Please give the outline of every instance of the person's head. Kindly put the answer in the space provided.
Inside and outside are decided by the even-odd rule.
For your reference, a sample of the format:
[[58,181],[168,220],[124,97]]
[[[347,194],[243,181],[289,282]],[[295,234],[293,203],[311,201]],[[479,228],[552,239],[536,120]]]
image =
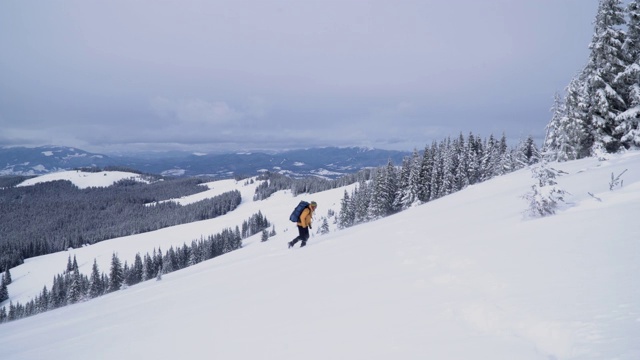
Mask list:
[[317,203],[315,201],[311,201],[309,206],[310,206],[311,209],[315,211],[315,210],[317,207]]

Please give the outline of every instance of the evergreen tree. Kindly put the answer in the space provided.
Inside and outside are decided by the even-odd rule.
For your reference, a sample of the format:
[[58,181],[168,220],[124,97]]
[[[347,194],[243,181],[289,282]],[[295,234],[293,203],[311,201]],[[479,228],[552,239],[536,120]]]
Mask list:
[[0,284],[0,303],[4,301],[9,299],[9,294],[8,290],[7,285],[4,281],[1,281]]
[[552,119],[547,128],[547,133],[544,145],[544,153],[547,160],[552,160],[563,161],[574,160],[589,155],[590,151],[590,146],[587,139],[587,117],[584,108],[584,87],[579,78],[574,78],[567,88],[567,95],[564,103],[556,93]]
[[124,282],[124,274],[122,265],[119,259],[115,253],[113,253],[112,258],[109,279],[109,283],[108,292],[118,291],[122,286]]
[[164,265],[164,261],[162,251],[160,247],[156,253],[156,251],[154,247],[153,254],[153,276],[155,276],[162,270]]
[[457,169],[455,175],[455,189],[460,190],[466,188],[470,183],[470,159],[468,155],[467,148],[464,137],[462,133],[460,133],[458,138],[454,144],[454,152],[457,159]]
[[97,262],[94,258],[94,261],[90,278],[89,293],[89,298],[95,298],[102,295],[104,292],[104,285],[98,267]]
[[554,97],[554,104],[551,109],[553,115],[546,127],[546,133],[543,145],[543,151],[545,152],[545,156],[550,160],[555,160],[559,157],[556,150],[559,148],[559,135],[561,118],[566,115],[566,110],[564,102],[559,94],[555,92]]
[[529,215],[536,217],[540,217],[554,214],[560,202],[563,202],[566,191],[557,186],[555,179],[559,173],[555,169],[548,167],[546,161],[542,161],[538,166],[531,168],[532,176],[538,181],[531,187],[531,191],[525,194],[523,198],[528,201],[529,205],[527,211]]
[[143,265],[143,280],[145,281],[150,279],[154,277],[157,273],[154,269],[154,265],[153,260],[150,255],[146,253],[144,258]]
[[329,226],[327,218],[323,218],[323,220],[319,230],[319,233],[323,235],[329,233]]
[[608,152],[616,152],[621,145],[620,121],[618,116],[626,110],[627,105],[624,98],[625,87],[619,76],[625,71],[627,62],[623,48],[626,36],[620,26],[625,25],[624,11],[621,0],[600,0],[596,17],[593,37],[589,46],[591,53],[585,70],[586,94],[589,101],[588,113],[590,117],[593,141],[594,146],[601,146]]
[[494,170],[494,175],[497,176],[503,175],[513,171],[512,165],[514,162],[512,158],[511,159],[511,154],[508,150],[506,135],[503,133],[497,145],[498,158],[497,165],[497,169]]
[[403,207],[407,208],[412,206],[420,201],[421,186],[420,179],[420,175],[422,159],[416,148],[414,150],[411,157],[410,164],[410,170],[407,187],[409,188],[405,192],[405,196],[403,200]]
[[49,307],[50,299],[50,294],[46,286],[47,285],[45,285],[39,297],[38,298],[36,306],[37,306],[37,312],[40,313],[49,310],[48,305]]
[[261,242],[265,242],[268,241],[269,237],[269,234],[267,230],[263,230],[261,234]]
[[0,324],[4,322],[8,321],[8,317],[6,309],[6,307],[2,307],[1,309],[0,307]]
[[70,276],[70,283],[68,288],[67,297],[67,304],[73,304],[81,300],[83,296],[82,285],[82,281],[81,276],[78,269],[76,267],[72,272]]
[[50,301],[49,308],[53,309],[56,308],[61,307],[66,305],[67,297],[67,290],[64,279],[59,273],[54,279],[50,295]]
[[457,165],[455,161],[457,160],[451,143],[451,139],[447,138],[445,142],[443,143],[441,148],[442,154],[442,181],[439,193],[439,197],[445,196],[452,193],[458,191],[455,187],[456,183],[455,179],[456,177]]
[[624,54],[627,56],[627,65],[620,77],[619,81],[623,84],[625,101],[627,105],[627,110],[618,115],[616,119],[619,124],[616,131],[622,134],[621,141],[626,148],[635,147],[640,147],[640,0],[632,0],[627,7],[628,19],[628,24],[626,38],[623,47]]
[[367,222],[372,219],[370,208],[371,208],[372,198],[372,185],[367,182],[361,182],[360,185],[352,197],[355,201],[354,205],[355,211],[355,223],[360,223]]
[[73,265],[71,258],[71,255],[69,255],[68,258],[67,266],[66,268],[66,272],[72,272],[74,268]]
[[396,171],[391,160],[389,160],[385,168],[379,168],[375,177],[373,186],[373,190],[370,209],[372,217],[378,218],[387,216],[395,212],[396,197],[397,189],[397,180]]
[[411,171],[412,163],[412,158],[406,156],[403,160],[401,168],[399,174],[397,188],[396,197],[394,201],[394,208],[398,210],[402,210],[408,207],[407,203],[410,196],[409,191],[410,191],[409,180]]
[[540,153],[531,135],[529,135],[525,140],[518,145],[516,156],[516,162],[520,164],[520,167],[532,165],[539,162],[541,158]]
[[431,182],[433,171],[434,164],[435,160],[434,158],[435,150],[435,143],[432,143],[431,148],[426,146],[423,154],[419,172],[418,200],[422,202],[428,202],[431,198]]
[[2,279],[1,279],[7,286],[12,283],[12,279],[9,267],[7,267],[5,271]]
[[170,248],[165,255],[163,259],[163,273],[165,274],[170,273],[179,269],[177,265],[177,263],[175,251],[172,246]]
[[342,229],[352,226],[354,222],[355,215],[351,206],[351,199],[347,191],[345,189],[343,197],[341,201],[341,205],[340,212],[338,218],[338,227]]
[[[191,244],[191,249],[187,266],[191,266],[197,264],[202,261],[202,253],[200,243],[199,243],[194,240],[193,240]],[[199,240],[202,241],[202,238]]]
[[131,270],[130,278],[128,282],[131,286],[132,285],[139,283],[144,280],[143,279],[143,275],[144,271],[142,259],[141,255],[138,253],[136,253],[134,261],[134,264]]
[[439,198],[442,196],[443,181],[444,159],[444,153],[443,144],[437,145],[435,142],[433,148],[432,146],[433,158],[431,176],[432,177],[426,181],[429,181],[430,195],[428,202]]

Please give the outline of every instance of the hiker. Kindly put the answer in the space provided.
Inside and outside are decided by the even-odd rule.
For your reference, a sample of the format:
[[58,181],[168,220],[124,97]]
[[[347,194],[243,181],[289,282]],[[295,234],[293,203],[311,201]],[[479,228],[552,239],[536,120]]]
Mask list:
[[309,204],[302,212],[297,223],[297,227],[300,235],[288,243],[290,249],[292,247],[299,241],[301,241],[300,247],[304,247],[306,244],[306,242],[309,238],[309,229],[311,229],[312,217],[317,205],[316,201],[311,201]]

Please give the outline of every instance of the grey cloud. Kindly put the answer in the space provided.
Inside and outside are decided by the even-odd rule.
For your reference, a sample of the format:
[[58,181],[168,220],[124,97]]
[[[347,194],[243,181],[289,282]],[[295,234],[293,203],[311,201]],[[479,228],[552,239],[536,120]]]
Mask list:
[[229,0],[168,2],[126,1],[92,2],[65,0],[58,2],[0,2],[0,121],[3,125],[0,144],[34,144],[43,142],[82,147],[97,151],[115,146],[239,149],[349,145],[411,149],[460,132],[501,133],[517,138],[527,133],[543,134],[554,92],[562,90],[586,60],[598,0],[547,0],[525,1],[487,0],[435,1]]

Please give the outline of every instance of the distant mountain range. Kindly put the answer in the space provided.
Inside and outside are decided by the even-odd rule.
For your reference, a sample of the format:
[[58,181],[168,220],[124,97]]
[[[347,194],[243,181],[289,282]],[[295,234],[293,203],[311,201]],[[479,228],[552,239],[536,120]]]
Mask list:
[[175,152],[151,155],[108,155],[92,153],[77,148],[60,146],[42,146],[33,148],[23,147],[10,147],[0,148],[0,175],[39,175],[82,167],[95,167],[118,166],[137,170],[142,172],[172,176],[194,176],[205,175],[217,178],[228,178],[237,175],[252,175],[265,170],[282,173],[294,177],[319,176],[329,178],[336,178],[349,173],[353,173],[365,168],[385,165],[390,158],[394,164],[400,164],[404,157],[410,155],[410,152],[352,147],[343,148],[331,147],[294,150],[271,154],[258,152],[242,153],[212,154]]

